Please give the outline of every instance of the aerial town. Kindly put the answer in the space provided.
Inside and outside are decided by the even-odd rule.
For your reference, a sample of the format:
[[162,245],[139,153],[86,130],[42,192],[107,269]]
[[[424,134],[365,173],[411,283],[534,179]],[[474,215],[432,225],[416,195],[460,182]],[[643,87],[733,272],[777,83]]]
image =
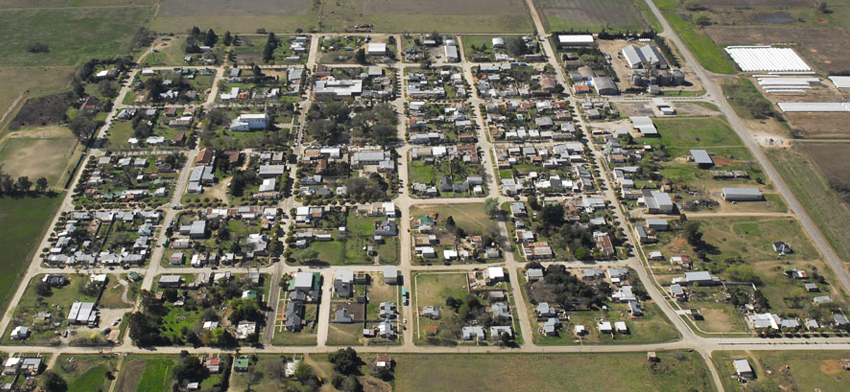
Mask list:
[[850,156],[850,54],[842,44],[850,40],[850,0],[470,0],[464,3],[365,0],[325,1],[51,0],[24,2],[0,0],[0,86],[0,266],[9,267],[1,280],[0,391],[522,391],[847,391],[850,385],[850,170],[842,157]]

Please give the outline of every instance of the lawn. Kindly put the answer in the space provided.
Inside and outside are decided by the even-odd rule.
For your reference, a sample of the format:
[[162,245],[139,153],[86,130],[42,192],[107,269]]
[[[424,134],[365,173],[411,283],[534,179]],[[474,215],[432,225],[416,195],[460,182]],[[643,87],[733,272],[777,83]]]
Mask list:
[[[850,377],[845,376],[846,371],[842,370],[839,360],[850,357],[850,351],[801,351],[716,351],[712,353],[712,361],[716,367],[725,389],[729,391],[791,390],[804,391],[837,391],[850,389]],[[746,359],[755,372],[757,378],[743,386],[730,376],[735,373],[732,361],[741,358]]]
[[134,301],[140,291],[141,281],[133,282],[128,279],[126,274],[117,275],[115,274],[109,274],[107,285],[100,299],[99,306],[107,308],[127,308],[132,306],[132,303],[128,304],[123,301],[122,297],[126,287],[121,283],[122,279],[127,285],[127,296],[129,301]]
[[[15,10],[7,10],[0,12],[0,36],[5,37],[0,43],[0,52],[5,53],[0,61],[0,65],[9,66],[35,66],[44,65],[73,66],[93,58],[109,58],[116,55],[129,53],[131,40],[139,28],[150,20],[154,7],[116,7],[114,8],[83,8]],[[27,46],[34,43],[45,43],[50,50],[45,53],[31,53],[27,51]]]
[[443,320],[449,317],[451,310],[446,307],[446,299],[450,297],[463,300],[469,292],[466,273],[462,272],[430,273],[422,273],[414,274],[411,288],[414,297],[411,303],[417,315],[424,306],[438,306],[442,316],[440,320],[433,320],[422,317],[414,317],[416,325],[416,334],[414,338],[418,344],[427,344],[426,334],[422,329],[429,326],[435,326],[439,329],[435,340],[455,344],[459,340],[459,336],[455,336],[443,326]]
[[56,366],[52,369],[65,379],[68,384],[67,392],[87,392],[101,390],[108,390],[112,381],[107,378],[107,372],[116,373],[116,368],[119,357],[112,355],[60,355],[57,359]]
[[599,354],[532,355],[491,354],[487,355],[396,355],[395,388],[403,391],[414,390],[428,384],[428,391],[455,391],[466,390],[489,391],[503,390],[552,391],[567,390],[594,391],[617,390],[638,391],[642,390],[663,391],[683,391],[690,390],[711,391],[715,390],[705,364],[697,353],[682,351],[662,351],[657,353],[660,362],[651,364],[646,360],[646,352]]
[[375,230],[374,223],[385,219],[378,217],[369,217],[360,215],[355,208],[348,212],[346,219],[347,233],[344,238],[331,241],[312,241],[308,248],[318,252],[317,259],[332,265],[351,265],[374,264],[374,256],[367,254],[366,246],[374,246],[380,264],[389,264],[394,265],[399,263],[399,237],[385,237],[382,244],[376,244],[373,239]]
[[51,186],[62,188],[82,152],[82,147],[68,129],[60,127],[46,127],[20,130],[10,135],[0,147],[0,164],[5,172],[15,177],[26,176],[34,183],[39,177],[45,177]]
[[469,203],[454,205],[419,205],[412,208],[409,215],[414,219],[423,216],[436,213],[438,223],[442,223],[446,221],[448,217],[452,217],[456,225],[464,230],[469,235],[481,235],[491,233],[498,233],[499,231],[497,222],[489,217],[485,212],[483,203],[478,203],[470,204]]
[[0,264],[6,272],[0,276],[0,298],[4,309],[19,281],[21,275],[27,267],[51,220],[58,209],[64,197],[64,193],[59,193],[51,197],[45,196],[18,198],[4,197],[0,198],[0,249],[4,250],[0,255]]

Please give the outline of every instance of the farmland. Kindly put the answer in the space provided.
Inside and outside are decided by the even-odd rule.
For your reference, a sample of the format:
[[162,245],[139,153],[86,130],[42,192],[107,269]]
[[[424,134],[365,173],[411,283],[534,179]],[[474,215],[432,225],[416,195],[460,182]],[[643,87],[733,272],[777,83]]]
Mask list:
[[13,290],[17,285],[22,272],[28,264],[43,234],[47,230],[49,221],[53,216],[61,203],[65,193],[60,193],[52,197],[46,196],[19,198],[0,197],[0,248],[4,249],[0,258],[0,266],[7,272],[0,277],[0,295],[3,310],[10,298]]
[[632,0],[536,0],[538,10],[545,15],[544,19],[549,31],[588,30],[594,33],[603,29],[609,31],[642,30],[646,28],[646,24],[636,9]]
[[[98,9],[53,9],[0,11],[0,36],[5,37],[0,43],[0,52],[5,53],[0,60],[0,66],[28,66],[47,65],[70,66],[76,65],[95,57],[108,57],[129,51],[130,42],[139,27],[147,22],[151,16],[153,8],[119,7]],[[26,46],[37,42],[46,44],[49,49],[48,53],[29,53]]]
[[358,24],[369,23],[374,25],[376,30],[384,32],[401,32],[405,31],[422,32],[529,32],[533,30],[529,13],[523,0],[498,0],[494,1],[476,0],[461,2],[446,0],[434,0],[426,2],[408,0],[404,1],[374,0],[341,0],[336,2],[323,3],[319,23],[321,31],[344,31]]
[[[850,377],[844,377],[839,360],[850,356],[850,351],[760,351],[753,352],[745,351],[716,351],[712,353],[712,361],[715,365],[726,390],[756,391],[761,390],[797,390],[801,391],[828,390],[847,390],[850,386]],[[733,378],[728,377],[735,374],[732,359],[745,358],[756,373],[756,379],[742,386]],[[783,370],[785,366],[789,368]]]
[[[539,391],[572,390],[694,390],[714,391],[707,369],[698,354],[681,351],[658,352],[659,363],[650,365],[644,352],[608,354],[526,355],[423,355],[399,357],[395,377],[395,389],[400,390],[414,390],[421,385],[428,385],[430,391],[478,390],[532,390]],[[610,369],[616,367],[616,371],[608,372],[606,377],[587,377],[588,374],[597,374],[600,369]],[[484,373],[479,369],[488,369]]]
[[813,60],[815,64],[810,61],[810,65],[817,65],[827,72],[850,70],[850,56],[842,42],[850,41],[850,35],[842,29],[837,27],[815,27],[759,26],[709,26],[705,30],[711,38],[719,44],[769,44],[777,42],[792,42],[800,45],[795,49],[799,54]]
[[711,72],[723,74],[733,74],[735,70],[728,56],[706,33],[703,28],[693,25],[690,21],[690,15],[684,15],[677,11],[678,2],[666,0],[654,0],[656,4],[661,10],[671,27],[679,33],[694,55],[705,69]]
[[235,33],[253,33],[260,28],[264,28],[270,31],[293,31],[297,28],[309,30],[315,27],[318,3],[308,0],[293,0],[285,2],[277,2],[273,0],[256,0],[236,2],[232,2],[225,0],[208,0],[203,2],[203,6],[199,6],[198,2],[189,0],[171,0],[162,3],[160,11],[150,27],[154,31],[166,33],[170,32],[177,33],[185,32],[190,25],[200,25],[204,28],[212,28],[217,31],[229,30]]

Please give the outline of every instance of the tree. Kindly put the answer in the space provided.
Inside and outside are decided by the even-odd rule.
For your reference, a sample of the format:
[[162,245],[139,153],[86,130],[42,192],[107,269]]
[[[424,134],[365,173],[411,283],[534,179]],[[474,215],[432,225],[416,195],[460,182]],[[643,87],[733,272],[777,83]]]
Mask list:
[[700,223],[697,221],[689,221],[684,225],[684,230],[685,238],[689,244],[695,247],[699,247],[703,244],[702,241],[702,233],[700,230]]
[[821,2],[817,5],[817,9],[820,13],[824,14],[828,13],[828,6],[826,2],[824,1],[825,2]]
[[529,196],[527,200],[528,204],[531,209],[536,211],[540,209],[540,205],[537,198],[534,196]]
[[45,53],[49,51],[49,46],[41,42],[35,42],[27,45],[27,51],[31,53]]
[[486,214],[492,218],[496,218],[500,216],[501,212],[497,198],[486,198],[484,205]]
[[69,122],[68,126],[71,131],[77,138],[81,143],[87,142],[95,132],[97,127],[97,123],[82,116],[79,116]]
[[296,253],[294,257],[297,261],[302,262],[306,262],[314,260],[318,257],[318,252],[314,249],[307,248]]
[[113,98],[117,96],[118,92],[116,85],[111,81],[107,80],[103,80],[97,83],[98,92],[102,95],[109,98]]
[[362,364],[362,360],[358,356],[356,351],[350,347],[345,348],[347,349],[340,349],[335,353],[329,354],[328,359],[334,366],[334,370],[339,373],[347,376],[356,374],[359,372],[359,368]]
[[44,193],[47,189],[49,185],[47,180],[45,177],[41,177],[37,179],[36,184],[36,189],[35,187],[36,192],[40,193]]
[[52,295],[52,290],[50,285],[45,282],[41,281],[36,286],[36,291],[38,295],[44,297],[48,297]]
[[707,26],[711,24],[712,23],[708,15],[703,13],[698,13],[700,14],[696,14],[693,18],[694,23],[700,26]]
[[514,56],[519,57],[529,52],[528,48],[523,40],[521,36],[512,36],[506,40],[505,45],[507,52]]
[[233,42],[233,38],[229,30],[227,31],[226,31],[223,37],[223,44],[226,46],[231,46]]
[[559,227],[563,224],[564,220],[564,207],[560,204],[548,204],[542,208],[541,215],[541,220],[546,226],[551,227]]
[[703,9],[703,8],[699,0],[686,0],[684,3],[684,7],[689,11],[698,11]]
[[207,33],[205,34],[204,41],[205,46],[209,46],[210,47],[214,46],[217,42],[218,41],[218,37],[213,30],[214,29],[209,29]]
[[194,356],[187,356],[182,359],[178,365],[173,368],[173,376],[176,380],[183,381],[183,380],[196,381],[205,379],[210,374],[207,368],[203,366],[198,357]]
[[46,371],[43,375],[41,384],[46,392],[63,392],[67,391],[67,384],[65,380],[58,374],[52,371]]
[[360,64],[367,64],[367,60],[365,51],[363,48],[359,48],[355,55],[355,61]]
[[30,188],[32,187],[32,183],[27,176],[20,176],[17,180],[17,186],[19,191],[24,193],[29,192]]

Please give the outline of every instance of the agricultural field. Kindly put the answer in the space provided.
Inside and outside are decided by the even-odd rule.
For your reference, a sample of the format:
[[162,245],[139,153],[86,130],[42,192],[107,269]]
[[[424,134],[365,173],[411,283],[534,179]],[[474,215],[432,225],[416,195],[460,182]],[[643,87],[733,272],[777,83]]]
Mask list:
[[552,32],[571,31],[583,31],[598,32],[604,29],[610,32],[624,31],[628,30],[633,32],[647,29],[646,23],[641,17],[632,0],[536,0],[538,11],[545,16],[544,20],[548,31]]
[[[103,8],[8,10],[0,12],[0,36],[5,37],[0,44],[0,52],[5,53],[0,62],[0,66],[36,66],[41,65],[72,66],[77,65],[91,58],[106,58],[120,54],[129,53],[131,41],[138,28],[149,21],[153,13],[153,7],[117,7],[113,8]],[[42,43],[48,46],[47,53],[32,53],[26,48],[33,43]]]
[[800,45],[794,49],[801,55],[809,59],[809,65],[818,67],[827,72],[833,72],[850,70],[850,54],[841,43],[850,40],[850,36],[844,29],[837,27],[799,27],[777,26],[708,26],[705,31],[716,42],[723,45],[742,44],[769,44],[779,42],[787,43],[792,42]]
[[[415,390],[418,386],[427,385],[431,391],[482,390],[628,390],[632,391],[645,390],[679,391],[686,390],[715,391],[705,364],[697,353],[681,351],[663,351],[657,353],[659,362],[653,364],[647,361],[645,352],[600,354],[530,355],[436,355],[396,356],[395,386],[397,390]],[[616,371],[607,372],[605,377],[588,377],[587,374],[598,374],[599,369],[615,369]],[[460,373],[465,377],[457,377]]]
[[[840,360],[850,358],[850,352],[833,350],[819,351],[716,351],[712,352],[711,357],[726,390],[731,391],[785,390],[813,391],[844,390],[850,388],[850,377],[846,377],[846,371],[841,368]],[[736,378],[731,376],[735,374],[733,359],[746,359],[750,366],[755,371],[756,378],[743,385],[738,382]]]
[[111,375],[117,375],[118,355],[60,355],[53,370],[63,378],[68,384],[67,392],[85,392],[101,390],[108,390],[112,382]]
[[722,48],[713,41],[704,28],[696,25],[691,20],[691,15],[684,11],[676,0],[654,0],[656,4],[673,29],[677,31],[685,43],[689,46],[691,51],[703,67],[707,70],[711,72],[723,74],[731,74],[736,71],[731,60]]
[[414,1],[364,0],[342,0],[334,3],[323,3],[318,24],[321,31],[340,32],[352,29],[356,25],[368,23],[374,25],[375,31],[400,33],[405,31],[426,32],[436,31],[443,32],[531,32],[533,28],[532,21],[524,2],[520,0],[473,0],[460,3],[446,0],[436,0],[425,2]]
[[295,0],[282,3],[271,0],[254,0],[235,3],[225,0],[206,0],[200,3],[192,0],[171,0],[162,3],[156,19],[150,24],[150,29],[162,33],[181,33],[186,31],[188,26],[196,25],[200,19],[204,29],[212,28],[220,34],[227,30],[233,33],[254,33],[261,28],[271,31],[281,32],[286,31],[294,31],[298,28],[310,31],[316,27],[319,3],[308,0]]
[[[826,154],[814,149],[804,153],[806,147],[800,147],[801,143],[790,149],[773,149],[767,150],[767,155],[797,199],[821,231],[841,259],[850,260],[850,242],[845,240],[850,237],[850,207],[840,196],[837,192],[829,187],[826,179],[814,168],[818,166],[819,161],[828,167],[833,167],[823,161],[829,162],[830,158],[839,156]],[[821,172],[831,173],[820,167]],[[832,173],[837,176],[840,171]]]
[[63,188],[70,173],[82,153],[83,146],[79,144],[75,138],[68,129],[60,127],[46,127],[19,130],[9,134],[0,143],[0,164],[5,172],[16,178],[20,176],[28,176],[32,182],[41,177],[45,177],[52,187]]
[[0,308],[5,309],[10,299],[33,255],[44,234],[49,228],[49,223],[61,204],[64,197],[64,191],[52,195],[18,198],[4,197],[0,198],[0,248],[5,249],[0,254],[0,265],[6,273],[0,275]]

